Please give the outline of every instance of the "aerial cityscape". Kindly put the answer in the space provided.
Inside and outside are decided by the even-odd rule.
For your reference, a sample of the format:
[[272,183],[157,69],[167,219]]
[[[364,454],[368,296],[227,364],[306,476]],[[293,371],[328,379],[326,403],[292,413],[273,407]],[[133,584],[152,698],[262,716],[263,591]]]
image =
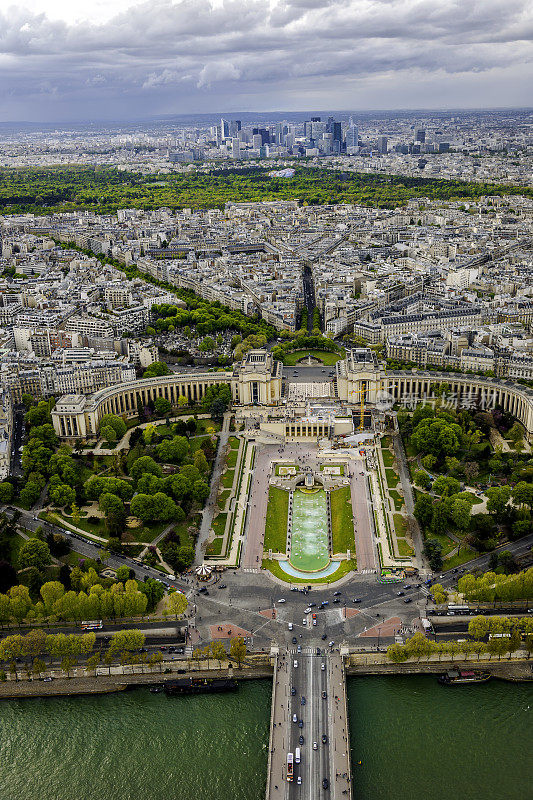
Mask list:
[[198,0],[76,2],[29,0],[7,7],[0,1],[0,620],[0,759],[6,800],[99,800],[105,792],[132,800],[426,800],[521,800],[529,796],[533,695],[533,143],[531,6],[522,0],[465,4],[442,0],[427,8],[409,0]]

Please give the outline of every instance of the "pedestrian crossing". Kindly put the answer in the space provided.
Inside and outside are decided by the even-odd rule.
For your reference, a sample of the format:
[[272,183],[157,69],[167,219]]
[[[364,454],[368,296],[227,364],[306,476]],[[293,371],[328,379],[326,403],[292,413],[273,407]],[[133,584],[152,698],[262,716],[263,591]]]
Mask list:
[[307,647],[302,647],[301,652],[298,652],[297,648],[294,647],[287,650],[289,654],[294,656],[309,655],[317,655],[317,648]]
[[365,569],[356,571],[359,573],[357,574],[375,574],[376,572],[376,570],[375,569],[367,568]]
[[253,573],[258,574],[262,571],[260,569],[256,568],[243,568],[242,571],[248,573]]

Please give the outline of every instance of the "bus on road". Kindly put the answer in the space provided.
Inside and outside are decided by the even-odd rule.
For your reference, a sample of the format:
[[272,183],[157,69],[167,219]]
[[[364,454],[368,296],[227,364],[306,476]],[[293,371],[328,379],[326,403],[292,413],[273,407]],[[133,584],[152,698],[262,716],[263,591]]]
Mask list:
[[93,620],[91,621],[81,621],[81,630],[99,630],[103,628],[103,620]]
[[293,753],[288,752],[287,757],[287,781],[292,782],[294,773],[293,770]]

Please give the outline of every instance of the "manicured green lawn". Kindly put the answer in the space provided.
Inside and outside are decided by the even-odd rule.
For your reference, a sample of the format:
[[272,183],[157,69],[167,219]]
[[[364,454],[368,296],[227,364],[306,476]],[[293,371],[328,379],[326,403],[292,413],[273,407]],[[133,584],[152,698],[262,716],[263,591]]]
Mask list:
[[272,486],[269,491],[269,495],[265,528],[264,549],[267,553],[270,548],[273,552],[286,553],[286,545],[289,492]]
[[426,538],[437,539],[441,544],[443,549],[442,552],[444,559],[447,554],[453,550],[456,546],[455,542],[448,537],[448,536],[444,534],[440,534],[430,533]]
[[335,365],[337,361],[343,358],[343,354],[317,350],[300,350],[286,354],[284,357],[284,363],[288,366],[294,366],[299,360],[308,356],[309,355],[314,358],[319,359],[324,365],[329,366]]
[[216,537],[213,541],[208,544],[206,548],[206,556],[214,556],[221,555],[222,550],[223,538],[221,537]]
[[226,459],[226,463],[229,468],[233,469],[236,465],[237,461],[238,451],[237,449],[230,449],[227,455]]
[[385,469],[385,474],[387,485],[389,489],[396,487],[399,480],[397,473],[392,469]]
[[217,504],[220,509],[224,510],[226,506],[226,503],[231,494],[231,489],[224,489],[220,494],[217,499]]
[[404,505],[404,501],[402,497],[396,489],[389,490],[389,495],[393,501],[395,506],[395,511],[400,511]]
[[474,550],[467,546],[461,545],[459,553],[444,561],[443,569],[448,570],[457,567],[474,558],[478,555]]
[[405,539],[401,538],[397,538],[398,553],[400,557],[409,557],[414,555],[414,551],[409,545]]
[[346,553],[349,549],[352,554],[355,552],[355,539],[352,508],[351,503],[350,486],[330,491],[331,516],[332,520],[332,531],[333,553]]
[[382,449],[383,448],[389,448],[391,443],[391,438],[388,436],[383,436],[380,441]]
[[357,569],[357,564],[356,559],[345,560],[341,562],[339,567],[332,575],[319,579],[305,578],[301,579],[289,575],[283,571],[276,560],[263,559],[262,564],[262,568],[270,571],[276,577],[288,583],[295,584],[315,584],[332,583],[337,581],[348,573]]
[[212,523],[213,532],[214,531],[216,536],[223,536],[225,529],[227,517],[227,513],[219,513]]
[[393,455],[390,450],[382,448],[382,454],[383,460],[385,467],[392,467],[394,462],[394,458]]
[[394,523],[396,535],[398,537],[405,537],[407,530],[407,519],[400,514],[395,513],[393,516]]
[[221,479],[221,483],[224,489],[231,489],[233,482],[235,474],[235,470],[233,469],[226,470]]

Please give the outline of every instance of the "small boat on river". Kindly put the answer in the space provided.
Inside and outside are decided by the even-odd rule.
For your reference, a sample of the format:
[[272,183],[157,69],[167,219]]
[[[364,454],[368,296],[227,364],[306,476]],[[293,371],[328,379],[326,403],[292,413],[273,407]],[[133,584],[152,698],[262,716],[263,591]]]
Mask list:
[[491,677],[491,673],[478,670],[467,670],[451,669],[438,677],[438,682],[443,685],[462,685],[478,683],[483,683],[489,681]]

